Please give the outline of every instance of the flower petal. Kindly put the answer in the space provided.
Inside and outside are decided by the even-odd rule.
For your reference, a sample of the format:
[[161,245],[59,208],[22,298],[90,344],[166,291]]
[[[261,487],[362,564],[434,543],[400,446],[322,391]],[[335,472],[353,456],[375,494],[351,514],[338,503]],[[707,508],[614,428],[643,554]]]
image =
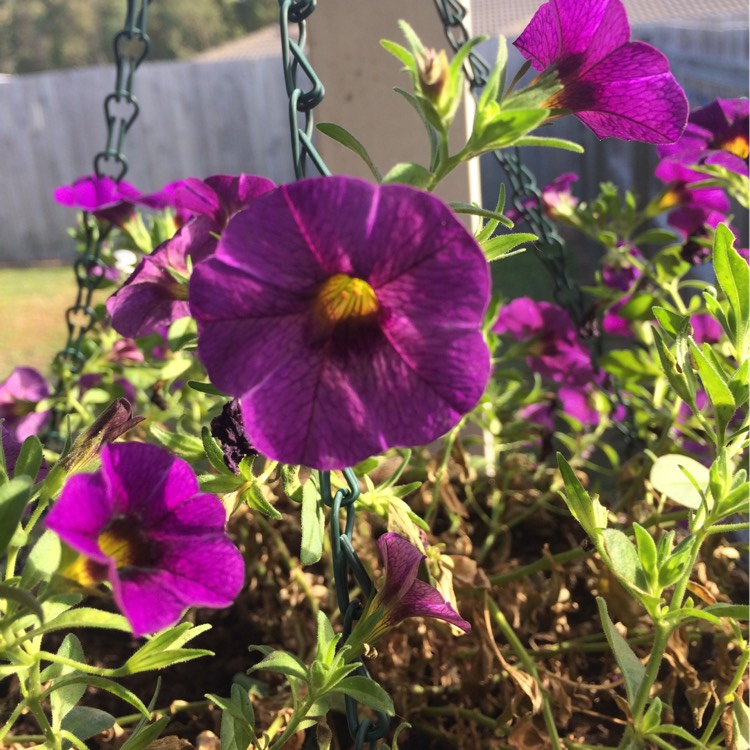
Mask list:
[[377,541],[378,548],[384,567],[384,581],[383,586],[379,593],[380,600],[387,607],[396,607],[415,582],[419,566],[426,556],[415,547],[409,540],[395,532],[389,532],[380,536]]
[[423,581],[416,579],[409,590],[403,596],[393,614],[395,622],[411,617],[428,617],[442,620],[461,629],[468,633],[471,629],[470,623],[460,616],[435,588]]

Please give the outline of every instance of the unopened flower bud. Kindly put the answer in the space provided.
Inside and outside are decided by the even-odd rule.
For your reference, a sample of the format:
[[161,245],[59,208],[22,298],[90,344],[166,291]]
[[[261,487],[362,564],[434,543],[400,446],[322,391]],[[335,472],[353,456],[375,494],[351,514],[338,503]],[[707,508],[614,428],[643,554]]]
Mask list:
[[422,92],[432,103],[437,103],[440,98],[448,79],[449,64],[445,50],[441,50],[437,52],[433,49],[426,49],[424,58],[419,61],[419,78]]

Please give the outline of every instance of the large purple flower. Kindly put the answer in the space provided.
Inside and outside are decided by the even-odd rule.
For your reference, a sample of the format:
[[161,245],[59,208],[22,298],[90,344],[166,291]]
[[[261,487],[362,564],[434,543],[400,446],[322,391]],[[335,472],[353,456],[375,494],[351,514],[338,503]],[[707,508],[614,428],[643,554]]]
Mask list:
[[590,354],[581,343],[575,325],[566,310],[552,303],[535,301],[527,296],[515,299],[503,307],[493,328],[495,333],[508,334],[518,341],[530,341],[527,362],[530,369],[556,382],[574,386],[589,383],[594,375]]
[[54,192],[54,199],[62,205],[90,212],[96,217],[121,226],[131,218],[135,211],[133,203],[139,198],[140,192],[132,185],[124,181],[116,181],[110,177],[99,177],[95,175],[89,175],[80,178],[70,185],[59,186]]
[[684,128],[689,112],[685,94],[670,72],[667,58],[655,48],[642,42],[630,42],[630,28],[625,10],[620,0],[550,0],[541,6],[519,38],[514,43],[524,57],[531,60],[534,69],[542,71],[554,65],[563,88],[545,104],[550,108],[571,110],[600,138],[611,137],[659,144],[676,142]]
[[190,282],[190,309],[198,324],[198,350],[213,384],[240,400],[244,425],[254,446],[262,453],[281,462],[323,469],[339,469],[394,446],[423,445],[449,430],[482,396],[489,374],[489,353],[480,328],[489,297],[489,268],[479,246],[450,211],[438,198],[404,185],[375,186],[350,177],[310,178],[279,188],[259,198],[229,221],[214,256],[196,267]]
[[203,181],[192,178],[168,186],[169,198],[176,207],[192,215],[173,238],[163,243],[150,255],[145,257],[119,290],[106,303],[114,329],[126,337],[139,337],[155,332],[179,318],[189,315],[187,278],[190,272],[190,264],[195,265],[214,253],[220,235],[231,216],[248,205],[258,196],[273,188],[274,184],[265,178],[242,174],[238,176],[216,175]]
[[8,378],[0,383],[0,419],[4,419],[4,425],[14,439],[21,442],[27,437],[38,433],[43,429],[50,417],[50,410],[37,411],[37,404],[50,395],[49,385],[44,377],[35,369],[28,367],[16,367]]
[[138,636],[154,632],[175,623],[186,608],[196,606],[225,607],[230,605],[241,589],[244,577],[244,560],[225,533],[225,509],[217,497],[200,492],[197,480],[188,463],[153,445],[131,442],[103,446],[101,454],[102,469],[94,474],[78,474],[70,478],[46,519],[46,525],[71,547],[82,553],[79,562],[64,572],[86,586],[107,579],[111,583],[114,599]]
[[408,539],[394,532],[389,532],[379,537],[377,542],[384,569],[383,585],[369,601],[361,618],[355,626],[347,642],[356,651],[367,648],[366,644],[372,644],[389,630],[409,617],[427,617],[442,620],[468,633],[471,629],[470,623],[460,616],[449,602],[445,600],[437,589],[417,577],[420,565],[427,558]]
[[658,150],[659,156],[668,157],[687,166],[701,164],[716,165],[745,176],[749,174],[748,165],[749,148],[748,143],[749,111],[750,105],[747,99],[717,99],[708,106],[694,110],[690,113],[688,126],[680,139],[672,145],[661,146]]

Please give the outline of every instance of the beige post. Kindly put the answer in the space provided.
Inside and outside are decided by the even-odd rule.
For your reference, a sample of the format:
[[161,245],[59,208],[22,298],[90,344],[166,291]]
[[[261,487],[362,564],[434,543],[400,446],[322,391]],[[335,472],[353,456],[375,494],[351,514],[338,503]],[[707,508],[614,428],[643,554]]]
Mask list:
[[[414,28],[425,46],[450,51],[438,14],[432,0],[319,0],[308,26],[309,58],[325,87],[325,99],[315,111],[316,122],[334,122],[350,131],[366,148],[380,170],[385,174],[396,162],[411,161],[428,165],[429,147],[426,132],[417,114],[401,96],[392,90],[396,85],[411,91],[411,82],[401,63],[380,46],[380,39],[388,39],[407,46],[397,22],[404,19]],[[435,192],[445,200],[481,203],[478,164],[470,168],[463,165],[450,174]],[[324,135],[317,134],[316,146],[332,173],[353,175],[372,179],[369,170],[359,157]],[[461,147],[467,136],[467,113],[462,109],[455,115],[453,151]]]

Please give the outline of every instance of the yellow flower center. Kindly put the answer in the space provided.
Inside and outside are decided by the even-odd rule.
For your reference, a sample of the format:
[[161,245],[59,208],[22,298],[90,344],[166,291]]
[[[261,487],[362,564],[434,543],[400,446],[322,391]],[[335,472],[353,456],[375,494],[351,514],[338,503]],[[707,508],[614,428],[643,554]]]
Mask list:
[[721,144],[721,149],[729,152],[743,159],[748,159],[750,152],[750,147],[747,136],[740,134],[726,141]]
[[101,551],[108,557],[114,560],[117,568],[122,568],[134,564],[138,557],[137,550],[135,542],[136,540],[120,534],[116,528],[103,531],[98,538],[98,544]]
[[680,203],[680,193],[674,189],[669,189],[663,194],[658,203],[658,208],[664,209],[674,207]]
[[313,313],[316,324],[324,331],[330,331],[340,323],[363,321],[376,315],[379,310],[379,304],[374,290],[367,282],[362,279],[343,274],[335,274],[325,281],[318,290],[314,302]]

